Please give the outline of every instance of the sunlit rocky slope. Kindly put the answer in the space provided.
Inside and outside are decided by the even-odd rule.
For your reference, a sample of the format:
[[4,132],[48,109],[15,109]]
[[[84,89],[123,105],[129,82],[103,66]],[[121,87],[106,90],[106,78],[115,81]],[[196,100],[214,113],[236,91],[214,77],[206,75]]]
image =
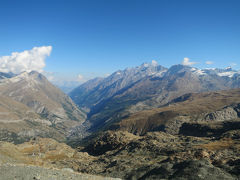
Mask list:
[[85,119],[85,113],[79,109],[77,107],[69,97],[54,86],[40,73],[34,71],[30,72],[24,72],[18,75],[2,73],[0,81],[0,96],[1,100],[0,107],[0,127],[1,129],[0,138],[10,140],[8,141],[21,142],[34,136],[51,137],[60,140],[64,140],[70,133],[72,127],[81,125]]

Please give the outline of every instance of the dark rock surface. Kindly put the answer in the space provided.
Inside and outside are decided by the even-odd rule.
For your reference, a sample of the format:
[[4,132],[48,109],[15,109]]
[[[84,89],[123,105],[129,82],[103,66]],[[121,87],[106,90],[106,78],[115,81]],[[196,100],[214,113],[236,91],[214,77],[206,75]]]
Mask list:
[[216,137],[221,135],[226,132],[232,130],[236,130],[240,129],[240,120],[236,121],[218,122],[192,123],[183,123],[183,124],[180,129],[179,134],[185,135],[188,136],[207,137],[212,137],[212,136]]
[[[84,172],[98,174],[126,179],[179,179],[183,180],[194,179],[194,180],[209,179],[215,180],[222,179],[239,179],[240,177],[239,165],[238,164],[240,155],[239,128],[238,130],[228,131],[217,136],[205,137],[181,136],[172,135],[161,132],[148,133],[144,136],[134,136],[126,132],[107,132],[96,139],[89,140],[89,145],[82,149],[81,151],[86,151],[92,154],[98,159],[94,160],[97,165],[93,163],[90,171],[85,168],[79,168],[79,172]],[[120,135],[124,138],[120,141],[116,138]],[[106,151],[98,154],[98,153],[101,148]]]
[[[0,142],[0,164],[14,164],[18,166],[20,164],[32,165],[51,168],[65,169],[86,174],[108,177],[112,177],[124,179],[180,179],[184,180],[193,179],[199,180],[202,179],[211,179],[215,180],[222,179],[240,179],[240,168],[239,164],[240,160],[240,143],[239,139],[240,135],[240,129],[225,131],[214,136],[200,137],[177,135],[173,135],[162,132],[150,132],[143,136],[134,135],[128,132],[120,131],[107,131],[88,139],[82,146],[75,144],[75,150],[63,143],[59,143],[51,139],[43,138],[34,139],[28,142],[22,144],[16,145],[6,142]],[[47,171],[43,174],[48,177],[52,176],[52,172]],[[67,175],[62,177],[71,177],[76,175]],[[28,177],[34,178],[30,173]],[[0,173],[9,172],[4,170]],[[61,174],[58,170],[56,174]],[[31,172],[35,173],[34,168]]]

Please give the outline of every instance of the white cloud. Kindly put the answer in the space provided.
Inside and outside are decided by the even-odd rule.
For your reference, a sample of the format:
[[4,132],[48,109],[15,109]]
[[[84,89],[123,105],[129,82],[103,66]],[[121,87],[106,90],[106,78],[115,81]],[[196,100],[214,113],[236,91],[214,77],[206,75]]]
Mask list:
[[103,77],[107,77],[111,75],[110,73],[106,73],[106,75],[105,73]]
[[157,66],[158,64],[159,63],[155,60],[152,60],[152,64],[153,66]]
[[82,82],[85,81],[84,75],[83,77],[81,74],[78,74],[77,79],[78,82]]
[[45,60],[50,54],[52,50],[52,46],[43,46],[41,47],[34,47],[34,48],[30,50],[26,50],[22,52],[14,52],[9,56],[4,56],[0,57],[0,72],[5,72],[20,73],[24,71],[30,72],[30,71],[34,70],[39,72],[43,72],[43,68],[45,67]]
[[192,65],[197,63],[195,62],[190,62],[190,59],[186,57],[185,57],[182,62],[183,65],[191,66]]
[[214,63],[215,62],[209,61],[204,62],[208,65],[210,65]]

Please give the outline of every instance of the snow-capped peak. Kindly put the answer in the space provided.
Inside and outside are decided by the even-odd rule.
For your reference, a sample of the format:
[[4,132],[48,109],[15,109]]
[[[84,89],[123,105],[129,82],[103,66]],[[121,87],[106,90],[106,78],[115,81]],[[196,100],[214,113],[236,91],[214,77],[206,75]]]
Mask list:
[[232,70],[232,68],[233,67],[229,66],[224,69],[226,70]]
[[193,67],[192,69],[191,67],[191,71],[195,74],[200,75],[215,75],[229,77],[231,78],[232,77],[236,74],[240,74],[240,71],[231,70],[233,69],[230,67],[228,67],[224,69],[210,68],[202,69],[198,69]]
[[158,66],[158,65],[157,61],[153,60],[150,62],[146,62],[144,63],[140,66],[138,67],[143,68],[144,67],[145,68],[150,67],[154,67]]
[[25,71],[13,77],[0,80],[1,83],[14,83],[24,80],[30,82],[34,82],[36,84],[40,83],[39,82],[34,75],[38,75],[40,74],[35,71],[33,71],[29,72]]
[[158,62],[154,60],[152,60],[151,65],[154,66],[158,66]]

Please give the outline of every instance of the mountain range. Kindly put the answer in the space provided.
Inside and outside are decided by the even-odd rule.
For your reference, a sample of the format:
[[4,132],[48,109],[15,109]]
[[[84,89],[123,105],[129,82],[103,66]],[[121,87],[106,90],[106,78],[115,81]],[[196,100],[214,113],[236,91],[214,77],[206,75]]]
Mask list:
[[108,129],[111,124],[120,121],[125,118],[134,113],[145,110],[162,107],[178,97],[188,93],[205,92],[231,89],[240,87],[240,72],[229,67],[224,69],[219,69],[215,68],[209,69],[198,69],[193,67],[181,65],[174,65],[170,68],[166,68],[153,62],[151,63],[145,63],[134,68],[129,68],[117,71],[105,78],[95,78],[81,85],[68,94],[78,106],[86,110],[87,114],[87,121],[89,126],[89,130],[93,132],[103,128]]
[[[1,177],[12,178],[18,177],[34,179],[55,178],[59,179],[60,177],[78,179],[82,177],[91,177],[95,179],[103,179],[98,175],[126,179],[209,179],[240,179],[239,157],[240,153],[240,72],[230,68],[222,69],[199,69],[188,66],[178,65],[166,68],[153,62],[143,64],[137,67],[117,71],[106,78],[95,78],[79,86],[70,93],[71,98],[49,82],[42,74],[34,71],[17,74],[9,73],[0,73],[0,153]],[[88,174],[88,175],[73,173],[73,171]]]
[[0,96],[1,100],[0,107],[1,111],[0,115],[1,131],[0,138],[3,139],[10,133],[9,141],[17,141],[21,142],[35,136],[49,137],[53,136],[56,140],[65,140],[73,137],[77,138],[88,135],[94,132],[111,129],[124,129],[137,134],[145,133],[154,129],[158,129],[157,125],[147,129],[143,122],[141,129],[137,126],[129,125],[126,129],[126,119],[132,119],[138,112],[144,114],[148,111],[170,105],[178,98],[180,98],[189,93],[196,93],[232,89],[240,87],[240,72],[230,68],[222,69],[204,69],[202,70],[188,66],[180,65],[176,65],[166,68],[153,62],[143,64],[134,68],[128,68],[124,70],[119,70],[107,77],[103,78],[96,78],[88,81],[75,89],[67,95],[53,85],[41,74],[35,71],[17,74],[9,73],[0,73]]

